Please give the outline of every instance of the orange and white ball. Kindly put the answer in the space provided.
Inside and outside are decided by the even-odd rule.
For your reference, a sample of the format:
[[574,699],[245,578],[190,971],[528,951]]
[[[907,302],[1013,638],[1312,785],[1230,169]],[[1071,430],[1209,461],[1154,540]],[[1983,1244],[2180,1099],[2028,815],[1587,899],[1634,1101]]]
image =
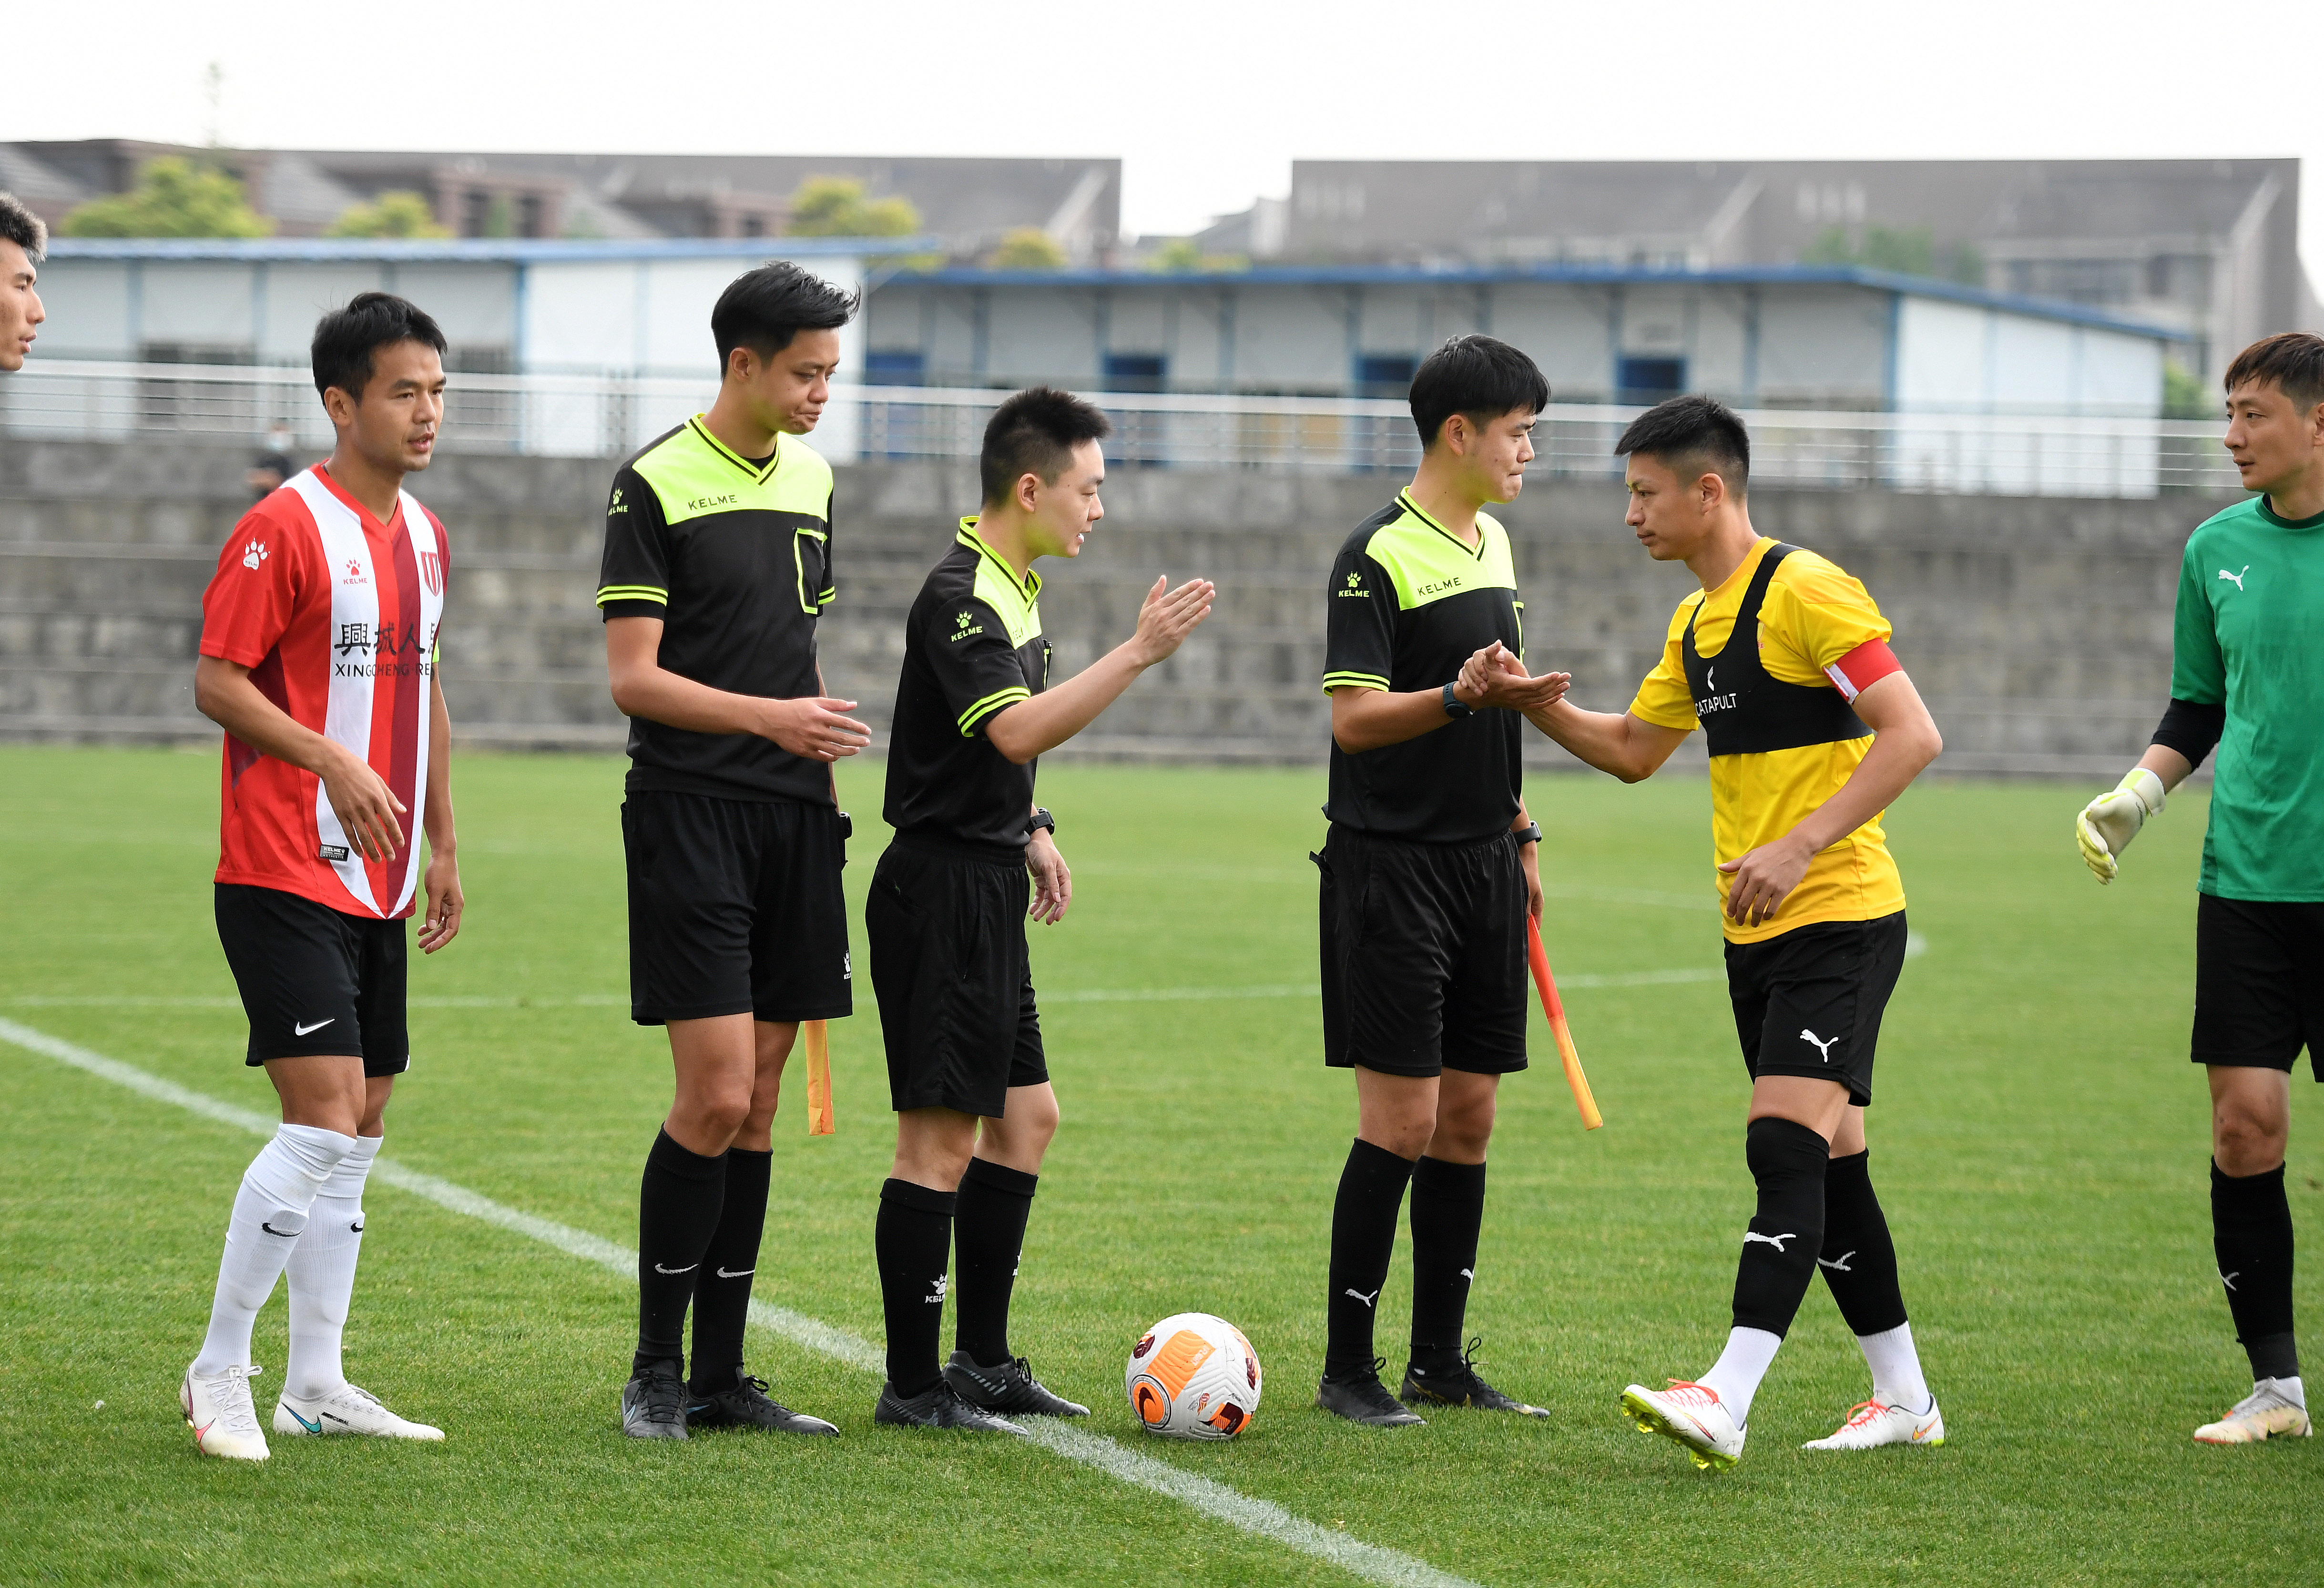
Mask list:
[[1241,1332],[1225,1320],[1204,1313],[1184,1313],[1163,1319],[1142,1335],[1131,1352],[1124,1375],[1128,1403],[1148,1432],[1169,1437],[1212,1440],[1231,1438],[1247,1427],[1259,1408],[1263,1374],[1258,1355]]

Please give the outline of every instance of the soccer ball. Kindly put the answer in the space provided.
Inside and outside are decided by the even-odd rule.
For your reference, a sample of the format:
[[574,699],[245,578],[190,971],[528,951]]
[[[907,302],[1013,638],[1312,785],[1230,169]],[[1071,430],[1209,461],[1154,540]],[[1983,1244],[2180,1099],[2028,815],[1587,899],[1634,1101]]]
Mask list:
[[1232,1437],[1248,1426],[1259,1406],[1262,1380],[1260,1362],[1247,1338],[1231,1323],[1205,1313],[1184,1313],[1162,1319],[1145,1333],[1133,1348],[1124,1373],[1129,1404],[1149,1433],[1176,1438],[1221,1440]]

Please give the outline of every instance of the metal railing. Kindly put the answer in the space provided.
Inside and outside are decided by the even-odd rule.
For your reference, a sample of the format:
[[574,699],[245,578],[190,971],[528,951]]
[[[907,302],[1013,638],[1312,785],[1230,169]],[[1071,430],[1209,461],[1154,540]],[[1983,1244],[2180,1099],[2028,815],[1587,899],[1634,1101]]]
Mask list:
[[[2118,497],[2238,489],[2215,423],[2142,419],[1770,410],[1749,411],[1757,482],[1786,488]],[[34,362],[0,382],[0,434],[64,439],[139,439],[188,436],[256,441],[277,419],[290,422],[302,447],[327,447],[331,437],[306,371],[281,367]],[[1405,403],[1381,400],[1119,392],[1093,394],[1116,423],[1108,457],[1126,466],[1333,474],[1410,471],[1419,449]],[[448,451],[599,457],[621,456],[715,396],[712,380],[457,374],[452,377],[441,446]],[[816,448],[835,459],[965,459],[976,456],[986,419],[1007,392],[982,389],[843,386],[816,432]],[[1637,408],[1554,403],[1536,428],[1535,476],[1617,479],[1621,470],[1610,449]]]

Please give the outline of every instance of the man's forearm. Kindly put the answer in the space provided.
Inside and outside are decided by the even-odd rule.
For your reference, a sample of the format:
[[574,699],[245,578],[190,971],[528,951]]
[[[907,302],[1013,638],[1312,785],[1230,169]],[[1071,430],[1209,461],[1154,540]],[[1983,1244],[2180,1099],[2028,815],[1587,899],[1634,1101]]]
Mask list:
[[1793,828],[1791,835],[1806,844],[1811,853],[1819,853],[1870,821],[1895,800],[1934,757],[1918,738],[1894,730],[1876,737],[1872,747],[1840,789]]
[[634,669],[622,678],[613,690],[616,706],[625,715],[689,731],[717,734],[748,734],[761,731],[765,703],[761,697],[719,690],[655,665]]
[[319,776],[327,774],[336,755],[346,752],[335,742],[296,721],[256,688],[245,671],[206,656],[197,662],[196,699],[197,708],[237,740],[266,755]]
[[431,678],[429,771],[423,808],[423,825],[431,854],[449,854],[456,846],[455,826],[450,789],[451,734],[448,717],[448,709],[439,685]]
[[1333,735],[1343,752],[1357,753],[1406,743],[1439,729],[1453,719],[1444,712],[1442,687],[1414,692],[1390,692],[1345,686],[1333,691]]
[[2153,771],[2162,781],[2166,792],[2174,789],[2193,772],[2194,766],[2188,757],[2177,750],[2163,744],[2151,744],[2137,764],[2138,768]]
[[1063,743],[1093,723],[1145,670],[1134,655],[1133,642],[1126,642],[1068,680],[1010,706],[991,718],[985,730],[988,740],[1010,762],[1021,765]]
[[1549,738],[1589,765],[1628,781],[1641,780],[1655,769],[1645,763],[1631,738],[1629,715],[1590,712],[1562,699],[1552,706],[1526,713],[1528,721]]

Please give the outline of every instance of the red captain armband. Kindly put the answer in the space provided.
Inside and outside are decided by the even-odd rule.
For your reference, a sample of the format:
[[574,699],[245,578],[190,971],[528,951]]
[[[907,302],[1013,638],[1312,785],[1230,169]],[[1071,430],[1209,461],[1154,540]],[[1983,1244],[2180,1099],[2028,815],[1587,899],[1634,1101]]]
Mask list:
[[1823,669],[1846,700],[1852,703],[1862,691],[1882,679],[1903,670],[1902,665],[1884,641],[1875,639],[1862,644]]

